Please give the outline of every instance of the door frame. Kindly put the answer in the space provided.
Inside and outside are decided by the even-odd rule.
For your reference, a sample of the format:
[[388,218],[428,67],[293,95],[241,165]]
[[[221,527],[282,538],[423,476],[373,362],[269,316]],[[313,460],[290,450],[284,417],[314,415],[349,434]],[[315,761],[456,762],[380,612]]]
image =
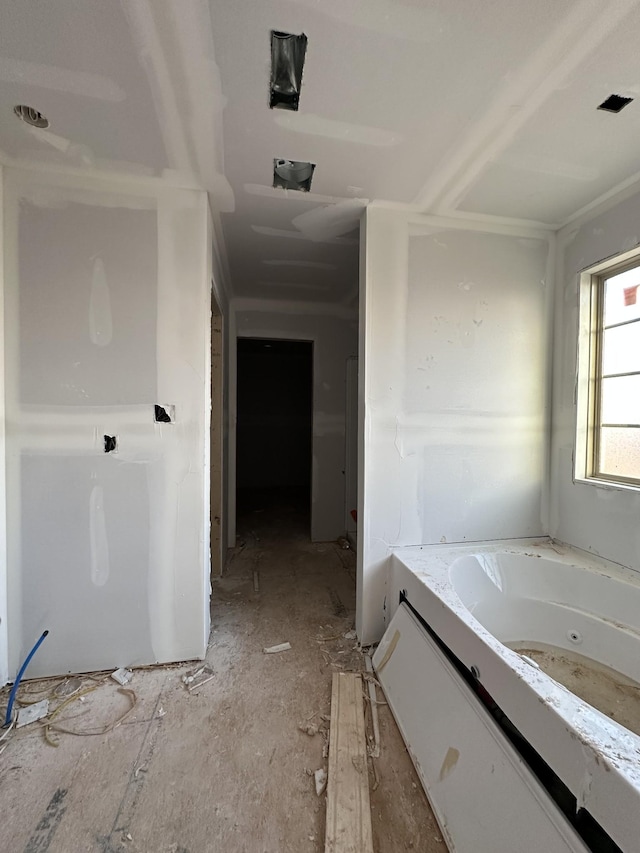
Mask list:
[[210,443],[209,463],[210,497],[209,507],[210,539],[210,571],[211,579],[222,575],[224,567],[224,556],[227,544],[223,542],[224,484],[224,332],[223,316],[213,285],[211,291],[211,340],[210,344],[211,366],[210,386],[211,398],[209,435]]

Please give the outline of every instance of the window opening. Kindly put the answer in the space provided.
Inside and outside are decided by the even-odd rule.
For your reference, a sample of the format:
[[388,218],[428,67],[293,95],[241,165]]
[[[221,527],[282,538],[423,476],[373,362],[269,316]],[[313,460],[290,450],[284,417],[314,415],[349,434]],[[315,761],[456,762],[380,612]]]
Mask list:
[[[581,339],[583,348],[588,347],[588,356],[580,358],[578,393],[587,394],[586,406],[578,404],[578,442],[582,429],[586,438],[584,447],[584,478],[640,486],[640,261],[636,255],[631,264],[614,262],[583,275],[583,283],[589,290],[589,312],[581,311]],[[580,478],[581,473],[577,465],[576,476]]]

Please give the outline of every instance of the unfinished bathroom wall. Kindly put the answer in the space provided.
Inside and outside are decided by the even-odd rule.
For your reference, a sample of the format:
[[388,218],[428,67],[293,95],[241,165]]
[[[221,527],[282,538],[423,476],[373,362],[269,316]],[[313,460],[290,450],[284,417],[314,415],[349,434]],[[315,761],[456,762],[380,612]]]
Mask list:
[[363,520],[360,528],[358,634],[363,642],[377,641],[383,632],[388,559],[391,547],[534,536],[544,533],[543,510],[549,361],[547,317],[552,238],[541,231],[428,217],[410,217],[405,213],[374,206],[368,208],[362,236],[365,241],[361,286],[360,395],[363,440],[358,517]]
[[[347,359],[357,354],[357,317],[347,309],[311,303],[284,303],[271,300],[234,300],[232,307],[235,317],[235,332],[238,337],[254,337],[314,341],[311,535],[313,541],[330,541],[345,533],[345,419]],[[234,476],[231,495],[235,495],[235,480]]]
[[[5,416],[4,393],[0,393],[0,685],[4,685],[9,677],[7,615],[8,610],[7,603],[6,520],[5,458],[6,449],[5,444]],[[3,261],[4,247],[1,237],[3,233],[3,195],[4,169],[0,165],[0,376],[4,376],[4,265]]]
[[[204,655],[208,634],[209,563],[208,436],[211,252],[208,246],[208,205],[205,193],[168,187],[157,181],[105,180],[5,169],[5,390],[7,433],[7,518],[10,676],[44,629],[51,631],[28,670],[32,676],[193,658]],[[162,406],[172,420],[156,419],[156,405]]]
[[587,215],[563,228],[558,235],[558,262],[555,319],[553,425],[551,479],[550,534],[558,539],[636,570],[640,570],[640,491],[632,487],[607,486],[573,482],[573,458],[576,422],[576,403],[575,398],[577,361],[579,272],[600,261],[632,249],[640,244],[640,193],[627,191],[624,197],[609,201],[606,209]]

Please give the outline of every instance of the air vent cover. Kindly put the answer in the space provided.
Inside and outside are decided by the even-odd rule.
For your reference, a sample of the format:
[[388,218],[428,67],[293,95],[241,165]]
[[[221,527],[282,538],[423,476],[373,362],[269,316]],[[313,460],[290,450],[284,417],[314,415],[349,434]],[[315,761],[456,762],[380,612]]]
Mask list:
[[14,108],[14,113],[19,119],[32,126],[44,129],[49,127],[49,122],[47,118],[34,108],[26,105],[16,105]]
[[614,113],[618,113],[626,106],[633,101],[633,98],[620,96],[616,94],[612,94],[604,101],[599,105],[597,109]]

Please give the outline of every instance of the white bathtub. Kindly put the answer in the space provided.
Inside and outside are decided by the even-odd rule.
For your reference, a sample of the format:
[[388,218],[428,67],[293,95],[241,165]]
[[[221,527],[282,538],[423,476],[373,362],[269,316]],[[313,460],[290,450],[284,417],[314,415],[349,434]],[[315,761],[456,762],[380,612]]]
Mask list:
[[466,668],[478,674],[478,680],[518,730],[575,796],[579,807],[584,807],[624,851],[640,850],[640,737],[602,714],[504,644],[551,645],[573,651],[613,669],[640,683],[640,575],[548,540],[511,540],[460,546],[427,546],[395,549],[392,559],[387,607],[391,617],[398,606],[400,591],[404,590],[411,605]]

